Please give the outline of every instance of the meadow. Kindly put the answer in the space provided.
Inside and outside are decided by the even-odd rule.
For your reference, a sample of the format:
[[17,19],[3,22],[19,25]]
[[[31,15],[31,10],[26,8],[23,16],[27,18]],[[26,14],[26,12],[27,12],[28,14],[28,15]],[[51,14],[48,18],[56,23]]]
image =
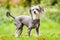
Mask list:
[[[57,11],[60,9],[56,8],[58,9],[55,8],[53,7],[53,10],[52,9],[52,8],[48,7],[50,8],[46,8],[46,12],[45,13],[47,14],[43,14],[45,15],[41,17],[41,21],[40,22],[41,24],[39,28],[40,32],[40,36],[38,37],[37,38],[35,30],[34,28],[31,32],[31,36],[29,37],[28,38],[27,31],[27,27],[25,26],[23,27],[23,31],[21,36],[17,38],[14,36],[14,32],[16,28],[14,24],[13,23],[13,19],[11,18],[7,18],[6,15],[7,9],[4,7],[0,7],[0,40],[60,40],[60,23],[53,20],[53,19],[54,18],[50,19],[51,15],[50,17],[49,13],[54,13],[58,14],[59,13],[60,15],[60,11]],[[29,13],[29,8],[27,7],[28,8],[18,7],[17,8],[11,7],[10,11],[13,16],[27,15],[31,15]],[[55,9],[57,10],[53,11],[54,9]],[[60,20],[59,19],[59,21],[60,21]]]

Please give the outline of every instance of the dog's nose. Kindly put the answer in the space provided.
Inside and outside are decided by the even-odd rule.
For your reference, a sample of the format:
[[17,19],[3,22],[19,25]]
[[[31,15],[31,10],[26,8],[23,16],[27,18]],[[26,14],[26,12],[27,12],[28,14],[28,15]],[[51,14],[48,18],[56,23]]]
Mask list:
[[35,14],[36,14],[35,10],[34,13]]

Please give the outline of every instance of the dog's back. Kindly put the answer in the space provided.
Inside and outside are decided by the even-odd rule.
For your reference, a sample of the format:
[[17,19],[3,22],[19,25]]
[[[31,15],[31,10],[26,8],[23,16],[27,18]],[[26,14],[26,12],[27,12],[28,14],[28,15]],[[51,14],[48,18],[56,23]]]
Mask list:
[[23,23],[23,24],[28,26],[31,22],[32,24],[32,20],[31,16],[17,16],[19,17],[15,17],[15,22],[18,21],[21,23]]

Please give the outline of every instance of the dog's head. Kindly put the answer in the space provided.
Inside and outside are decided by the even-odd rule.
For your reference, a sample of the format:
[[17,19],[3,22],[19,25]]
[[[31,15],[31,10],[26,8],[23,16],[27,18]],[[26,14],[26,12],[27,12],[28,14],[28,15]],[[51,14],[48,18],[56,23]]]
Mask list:
[[30,9],[31,17],[32,15],[33,20],[36,19],[40,19],[40,17],[42,13],[43,11],[44,13],[44,8],[40,6],[32,6]]

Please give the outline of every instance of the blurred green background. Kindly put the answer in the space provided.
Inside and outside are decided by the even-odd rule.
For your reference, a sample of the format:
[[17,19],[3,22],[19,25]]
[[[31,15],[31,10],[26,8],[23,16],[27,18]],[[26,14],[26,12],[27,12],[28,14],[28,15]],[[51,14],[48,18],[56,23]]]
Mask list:
[[[60,0],[0,0],[0,40],[60,40]],[[9,10],[12,15],[15,16],[26,15],[30,15],[29,9],[31,6],[35,6],[36,5],[40,5],[44,7],[45,9],[45,11],[44,16],[41,17],[41,21],[40,24],[41,22],[40,29],[40,36],[38,37],[37,38],[35,30],[34,28],[31,32],[31,36],[29,37],[28,38],[27,31],[27,27],[25,26],[23,27],[23,31],[21,36],[17,38],[14,36],[14,32],[16,28],[14,24],[13,23],[13,19],[11,18],[7,18],[6,15],[7,10]]]

